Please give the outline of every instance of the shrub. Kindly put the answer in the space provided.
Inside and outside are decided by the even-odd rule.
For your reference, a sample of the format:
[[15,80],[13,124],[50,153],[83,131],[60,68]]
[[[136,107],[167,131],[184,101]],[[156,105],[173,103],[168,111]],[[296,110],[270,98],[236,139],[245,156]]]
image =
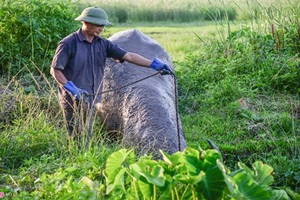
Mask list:
[[209,94],[212,100],[218,100],[222,99],[224,103],[233,101],[244,96],[248,96],[254,92],[274,91],[281,92],[287,92],[292,94],[296,94],[300,85],[299,76],[300,72],[299,61],[299,40],[297,36],[298,27],[294,25],[289,25],[285,30],[285,38],[279,45],[277,36],[272,36],[270,25],[269,33],[264,33],[246,28],[241,29],[231,33],[227,40],[222,42],[217,39],[213,38],[209,41],[210,45],[205,46],[205,50],[199,54],[188,57],[188,60],[184,63],[185,67],[178,71],[180,84],[183,88],[180,89],[181,95],[185,95],[185,99],[192,98],[200,92]]
[[0,15],[1,19],[0,24],[0,38],[1,42],[0,47],[0,52],[2,55],[0,58],[0,75],[14,75],[24,67],[29,65],[33,72],[36,71],[30,64],[30,60],[35,62],[43,72],[49,73],[49,65],[58,41],[70,33],[70,30],[75,30],[76,24],[74,20],[76,7],[72,4],[70,0],[66,1],[54,0],[55,1],[39,0],[9,0],[1,2],[0,6]]

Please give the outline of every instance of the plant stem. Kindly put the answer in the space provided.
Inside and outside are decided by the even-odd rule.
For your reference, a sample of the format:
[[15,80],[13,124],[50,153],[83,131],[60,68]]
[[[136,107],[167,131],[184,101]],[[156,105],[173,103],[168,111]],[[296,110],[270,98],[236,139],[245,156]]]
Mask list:
[[133,180],[132,185],[133,183],[134,190],[137,200],[139,200],[138,191],[137,190],[136,181]]
[[156,200],[156,187],[157,186],[153,185],[153,200]]
[[192,191],[193,200],[196,200],[197,198],[195,194],[195,190],[193,186],[194,185],[191,185]]

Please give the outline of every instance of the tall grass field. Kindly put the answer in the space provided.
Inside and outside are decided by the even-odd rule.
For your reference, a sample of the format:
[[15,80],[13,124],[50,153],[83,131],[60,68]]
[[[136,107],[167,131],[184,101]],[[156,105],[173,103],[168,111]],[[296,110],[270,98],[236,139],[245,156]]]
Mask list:
[[[244,1],[202,0],[127,1],[115,0],[104,1],[82,0],[72,1],[50,0],[3,0],[0,5],[0,170],[0,199],[177,199],[256,199],[300,200],[300,57],[300,4],[295,0],[275,1],[248,0]],[[56,83],[49,73],[51,61],[57,44],[63,37],[80,28],[80,24],[73,19],[87,6],[99,6],[106,10],[114,26],[105,28],[104,37],[108,37],[119,31],[131,29],[138,29],[159,42],[169,53],[174,63],[178,86],[179,111],[188,147],[184,151],[169,155],[162,151],[162,160],[154,160],[150,155],[138,156],[134,149],[127,149],[119,142],[111,139],[97,116],[94,123],[94,136],[90,140],[84,136],[80,141],[73,141],[68,137],[62,112],[59,108]],[[212,149],[207,140],[213,141],[217,148]]]

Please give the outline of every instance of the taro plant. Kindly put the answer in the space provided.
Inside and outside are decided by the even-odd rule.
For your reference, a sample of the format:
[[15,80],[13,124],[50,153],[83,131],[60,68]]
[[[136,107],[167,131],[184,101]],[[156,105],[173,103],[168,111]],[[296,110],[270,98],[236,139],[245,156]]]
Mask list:
[[182,152],[177,152],[172,155],[170,155],[161,151],[162,160],[152,160],[151,157],[144,156],[137,159],[133,150],[122,149],[110,155],[107,160],[104,172],[106,188],[106,193],[108,198],[117,199],[190,199],[210,199],[214,200],[219,199],[292,199],[298,197],[293,192],[294,198],[290,197],[285,190],[273,189],[271,186],[274,181],[272,174],[273,168],[257,160],[250,168],[242,163],[238,163],[238,169],[231,172],[224,164],[219,153],[214,150],[199,150],[191,148],[187,148]]

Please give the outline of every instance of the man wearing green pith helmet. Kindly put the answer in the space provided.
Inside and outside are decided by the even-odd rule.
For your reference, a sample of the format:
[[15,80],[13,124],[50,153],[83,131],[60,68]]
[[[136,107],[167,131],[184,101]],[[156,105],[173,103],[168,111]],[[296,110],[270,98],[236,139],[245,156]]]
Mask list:
[[[81,15],[74,19],[82,22],[82,27],[75,32],[69,35],[60,41],[56,50],[51,66],[51,74],[58,83],[58,89],[60,104],[63,109],[68,131],[71,137],[80,135],[81,131],[77,124],[75,123],[77,108],[84,96],[87,96],[88,110],[90,111],[100,103],[101,99],[101,95],[92,95],[101,93],[102,87],[102,82],[105,66],[106,58],[112,58],[122,62],[126,61],[143,67],[149,67],[158,71],[162,71],[166,74],[172,73],[169,67],[164,63],[155,58],[152,60],[147,59],[135,53],[128,52],[109,41],[101,37],[101,33],[104,31],[104,27],[111,24],[106,13],[103,9],[95,7],[88,7],[82,11]],[[89,127],[91,128],[92,119],[90,117],[88,120]]]

